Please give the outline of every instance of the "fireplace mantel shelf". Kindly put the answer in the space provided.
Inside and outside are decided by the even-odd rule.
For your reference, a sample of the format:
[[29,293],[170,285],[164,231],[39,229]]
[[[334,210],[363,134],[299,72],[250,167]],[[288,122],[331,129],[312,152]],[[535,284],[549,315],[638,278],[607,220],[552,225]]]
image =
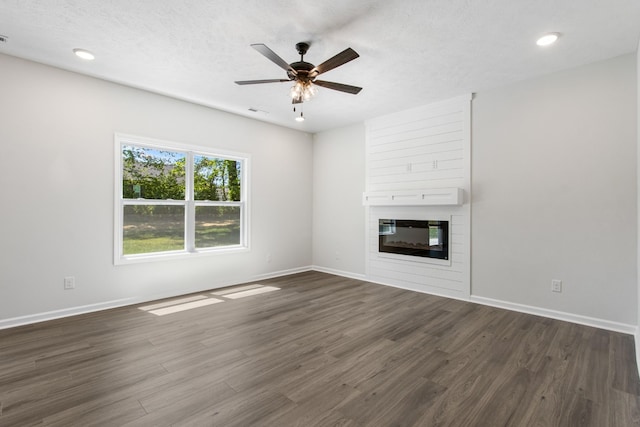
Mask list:
[[437,205],[463,205],[463,188],[438,188],[436,189],[424,189],[396,191],[368,192],[363,192],[363,205],[368,206],[414,206]]

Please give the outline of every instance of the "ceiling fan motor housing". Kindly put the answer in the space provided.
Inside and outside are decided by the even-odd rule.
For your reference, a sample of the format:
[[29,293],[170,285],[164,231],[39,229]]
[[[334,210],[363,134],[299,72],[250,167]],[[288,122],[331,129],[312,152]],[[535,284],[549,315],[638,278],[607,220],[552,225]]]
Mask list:
[[316,67],[312,64],[304,61],[295,62],[290,64],[291,68],[296,71],[297,74],[293,74],[291,71],[287,71],[288,77],[293,80],[295,79],[306,80],[313,80],[313,77],[310,77],[309,74],[310,71]]

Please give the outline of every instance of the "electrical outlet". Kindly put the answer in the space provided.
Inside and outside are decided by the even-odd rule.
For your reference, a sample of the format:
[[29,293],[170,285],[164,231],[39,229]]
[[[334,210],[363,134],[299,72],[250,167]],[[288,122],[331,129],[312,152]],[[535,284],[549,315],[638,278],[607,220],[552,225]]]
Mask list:
[[551,282],[551,288],[552,292],[562,293],[562,281],[557,279],[553,279]]
[[68,276],[64,278],[64,289],[66,290],[75,289],[75,277],[73,276]]

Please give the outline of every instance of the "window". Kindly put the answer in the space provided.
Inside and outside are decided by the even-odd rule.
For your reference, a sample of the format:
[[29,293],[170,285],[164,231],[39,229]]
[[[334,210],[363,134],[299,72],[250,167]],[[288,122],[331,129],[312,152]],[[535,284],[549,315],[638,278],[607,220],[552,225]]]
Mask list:
[[181,256],[243,249],[247,249],[247,156],[229,153],[218,153],[208,149],[121,135],[116,135],[116,189],[115,262],[119,263],[171,256]]

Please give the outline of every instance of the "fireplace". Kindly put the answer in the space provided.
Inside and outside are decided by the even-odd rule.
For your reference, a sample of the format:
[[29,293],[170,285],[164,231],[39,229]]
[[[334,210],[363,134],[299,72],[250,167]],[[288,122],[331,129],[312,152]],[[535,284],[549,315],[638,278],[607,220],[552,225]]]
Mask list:
[[393,219],[379,219],[379,252],[393,254],[445,260],[449,260],[449,221],[437,220],[415,220]]

